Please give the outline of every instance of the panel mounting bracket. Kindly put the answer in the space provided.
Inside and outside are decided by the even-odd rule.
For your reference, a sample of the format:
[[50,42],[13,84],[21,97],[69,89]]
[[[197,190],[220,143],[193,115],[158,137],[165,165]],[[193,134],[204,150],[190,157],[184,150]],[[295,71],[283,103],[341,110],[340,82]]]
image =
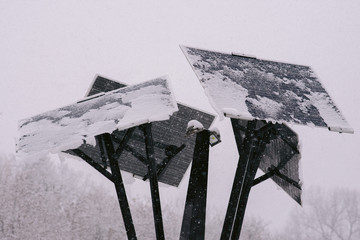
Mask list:
[[231,55],[234,56],[242,57],[247,58],[256,59],[256,56],[247,54],[240,53],[236,52],[232,52]]

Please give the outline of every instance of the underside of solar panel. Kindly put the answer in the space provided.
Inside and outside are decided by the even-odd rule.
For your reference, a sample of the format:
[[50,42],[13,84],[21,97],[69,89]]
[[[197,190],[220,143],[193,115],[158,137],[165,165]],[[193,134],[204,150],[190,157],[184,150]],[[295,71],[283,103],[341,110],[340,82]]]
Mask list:
[[[264,121],[257,121],[256,129],[260,129],[268,125],[271,127],[267,130],[271,132],[269,140],[262,152],[256,154],[260,159],[260,163],[259,168],[265,173],[264,177],[269,176],[263,180],[270,178],[278,185],[292,198],[301,205],[301,183],[299,171],[300,158],[301,158],[299,146],[298,135],[287,126],[284,124],[269,124]],[[240,131],[240,136],[242,136],[242,142],[244,139],[246,128],[248,121],[244,120],[239,120],[240,128],[234,131]]]

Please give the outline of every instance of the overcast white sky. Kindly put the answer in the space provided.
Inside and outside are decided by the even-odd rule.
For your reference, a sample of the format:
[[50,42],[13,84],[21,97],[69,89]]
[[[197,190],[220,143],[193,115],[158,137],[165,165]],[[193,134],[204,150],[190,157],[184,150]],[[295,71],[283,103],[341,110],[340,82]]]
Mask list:
[[[0,69],[1,73],[0,88],[0,153],[14,153],[17,120],[75,102],[84,96],[96,73],[130,84],[138,83],[169,74],[177,100],[204,110],[213,112],[196,77],[179,48],[179,44],[225,52],[242,52],[262,58],[311,66],[355,131],[354,135],[336,133],[321,129],[292,126],[299,135],[302,145],[302,171],[305,193],[308,186],[316,185],[326,188],[345,187],[360,189],[360,147],[359,79],[360,75],[360,0],[305,0],[199,1],[120,1],[104,0],[60,1],[38,0],[34,1],[0,0]],[[215,122],[222,134],[224,143],[211,150],[208,202],[210,209],[217,209],[224,214],[232,183],[232,179],[237,160],[237,154],[230,128],[230,121]],[[248,206],[248,213],[263,217],[269,222],[272,218],[274,227],[284,225],[286,216],[296,203],[269,181],[253,189]],[[179,189],[161,187],[162,201],[183,201],[189,179],[185,178]],[[131,187],[142,190],[146,186],[137,180]],[[140,194],[135,190],[131,190],[134,196]]]

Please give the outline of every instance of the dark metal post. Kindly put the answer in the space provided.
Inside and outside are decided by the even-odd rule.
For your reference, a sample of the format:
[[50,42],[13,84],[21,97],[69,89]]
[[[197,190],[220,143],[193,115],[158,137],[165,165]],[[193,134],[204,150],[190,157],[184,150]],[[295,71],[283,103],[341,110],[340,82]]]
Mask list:
[[104,176],[111,181],[114,182],[114,179],[112,174],[110,173],[99,164],[92,159],[92,158],[87,155],[82,151],[79,149],[73,149],[69,151],[71,151],[79,157],[81,158],[94,168]]
[[129,205],[127,199],[126,193],[121,174],[117,160],[113,156],[115,152],[111,137],[111,135],[105,132],[102,136],[104,143],[108,159],[109,159],[113,180],[116,190],[120,206],[128,239],[135,240],[137,239],[135,230],[131,214]]
[[240,134],[238,125],[238,120],[234,119],[231,119],[236,142],[239,153],[239,160],[235,175],[232,189],[227,210],[222,231],[221,236],[221,240],[226,240],[230,239],[233,229],[236,214],[238,210],[240,198],[244,183],[247,172],[252,159],[251,158],[252,144],[253,139],[254,131],[256,127],[256,120],[248,122],[245,137],[243,140]]
[[158,185],[157,173],[154,152],[154,146],[151,129],[151,123],[143,125],[143,127],[145,138],[147,160],[150,186],[152,200],[154,220],[155,224],[156,236],[157,240],[161,240],[165,239],[164,234],[162,216],[160,200]]
[[206,202],[207,190],[208,170],[209,148],[209,144],[210,134],[208,130],[205,130],[198,133],[197,134],[190,176],[185,207],[181,231],[180,240],[193,240],[204,239],[205,235]]
[[240,197],[237,209],[231,237],[232,240],[237,240],[239,239],[246,208],[247,203],[251,188],[253,185],[253,181],[255,177],[258,167],[260,163],[260,157],[256,156],[257,155],[256,151],[257,149],[256,144],[257,146],[257,139],[251,140],[252,144],[250,147],[250,152],[249,152],[247,168],[245,177],[243,185],[241,190]]
[[231,237],[232,240],[238,240],[240,237],[241,229],[245,213],[247,203],[250,191],[254,183],[255,176],[260,163],[261,157],[265,149],[266,145],[270,140],[274,133],[272,130],[273,126],[273,123],[269,123],[262,128],[254,132],[251,137],[251,145],[249,146],[251,155],[249,158],[252,161],[249,163],[244,184],[242,189],[235,220]]

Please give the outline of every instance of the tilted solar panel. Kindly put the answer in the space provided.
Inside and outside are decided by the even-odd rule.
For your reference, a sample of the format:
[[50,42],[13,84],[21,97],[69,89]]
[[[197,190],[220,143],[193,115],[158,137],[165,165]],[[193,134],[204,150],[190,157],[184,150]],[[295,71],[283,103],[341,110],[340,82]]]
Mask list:
[[117,129],[125,129],[152,121],[158,121],[169,119],[169,116],[178,110],[175,99],[168,85],[167,77],[161,77],[143,83],[101,94],[95,95],[77,102],[73,104],[25,119],[19,122],[19,132],[20,136],[17,145],[17,152],[18,156],[29,156],[33,154],[39,154],[57,151],[62,151],[80,146],[85,141],[92,141],[94,136],[107,132],[112,132]]
[[334,131],[353,133],[353,129],[349,125],[324,88],[310,67],[264,60],[187,47],[181,46],[183,51],[205,90],[205,91],[213,106],[220,116],[227,115],[234,118],[244,119],[248,120],[255,119],[272,121],[282,123],[291,123],[329,128]]
[[[155,145],[155,156],[158,169],[158,178],[159,182],[165,183],[174,186],[178,186],[182,179],[192,159],[195,142],[195,136],[190,137],[186,136],[187,123],[191,120],[197,120],[201,122],[205,128],[209,128],[214,120],[215,116],[187,106],[183,104],[178,104],[178,111],[171,116],[169,120],[154,122],[152,124],[152,132]],[[148,169],[145,164],[146,159],[144,138],[142,130],[137,128],[119,159],[120,169],[126,171],[143,178],[147,175]],[[88,92],[89,96],[93,94],[97,94],[101,92],[108,91],[126,86],[127,85],[99,76],[97,76]],[[107,161],[103,162],[99,148],[99,142],[95,146],[84,144],[78,148],[102,165],[107,165]],[[125,131],[114,131],[111,135],[116,148],[125,134]]]

